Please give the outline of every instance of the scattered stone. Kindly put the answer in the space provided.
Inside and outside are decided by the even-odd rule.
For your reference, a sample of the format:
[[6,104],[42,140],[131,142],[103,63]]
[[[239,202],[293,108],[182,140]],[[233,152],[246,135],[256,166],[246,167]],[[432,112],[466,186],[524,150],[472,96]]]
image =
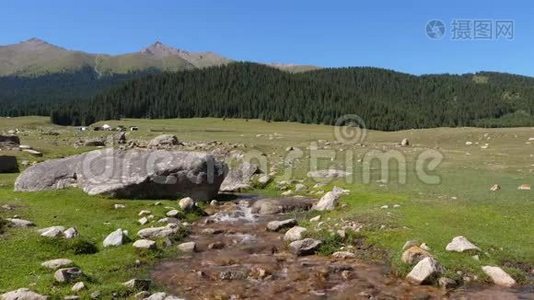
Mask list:
[[183,252],[186,253],[192,253],[196,251],[196,243],[194,242],[186,242],[178,245],[178,249]]
[[501,189],[501,188],[498,184],[494,184],[490,189],[490,191],[495,192]]
[[438,285],[442,288],[447,290],[450,289],[456,288],[458,284],[457,283],[455,280],[445,277],[440,277],[438,280]]
[[101,292],[100,291],[96,291],[92,293],[91,292],[90,297],[92,299],[99,299],[101,295]]
[[61,226],[53,226],[42,229],[38,230],[38,231],[42,237],[56,238],[57,237],[62,236],[65,229],[65,227]]
[[390,207],[388,205],[384,205],[379,208],[383,209],[387,209]]
[[500,286],[507,287],[513,287],[516,283],[516,282],[512,277],[499,267],[495,266],[483,266],[482,269],[484,273],[490,277],[495,284]]
[[64,237],[67,239],[71,239],[77,236],[78,236],[78,232],[76,228],[72,227],[71,227],[67,229],[63,232]]
[[307,210],[311,208],[313,202],[309,199],[262,199],[254,202],[252,206],[252,212],[262,215],[272,215],[281,213],[294,211],[301,210]]
[[287,196],[291,196],[293,193],[293,191],[292,190],[288,190],[283,192],[282,191],[281,195],[287,197]]
[[357,256],[353,253],[346,251],[337,251],[339,252],[334,252],[332,255],[333,258],[341,259],[354,258]]
[[104,239],[103,244],[104,247],[117,246],[119,246],[123,244],[124,236],[125,238],[124,233],[122,229],[117,229],[117,230],[111,233]]
[[260,188],[264,188],[266,186],[272,181],[272,177],[269,175],[265,174],[258,176],[257,182]]
[[32,222],[27,220],[14,218],[9,218],[5,220],[9,221],[11,226],[24,228],[27,227],[32,227],[36,225]]
[[452,251],[461,252],[473,250],[480,251],[480,248],[478,247],[462,236],[456,236],[458,237],[454,237],[452,241],[446,246],[446,250],[448,251]]
[[5,293],[1,295],[0,294],[0,299],[5,300],[46,300],[49,298],[46,296],[44,296],[36,293],[32,291],[27,288],[21,288],[16,290]]
[[217,200],[213,200],[210,202],[210,206],[217,206],[218,205],[218,201]]
[[180,220],[176,218],[168,217],[164,217],[166,218],[163,218],[157,221],[159,223],[175,224],[179,224],[180,222]]
[[406,147],[410,145],[410,143],[408,139],[406,138],[402,139],[402,140],[400,144],[402,147]]
[[290,243],[289,247],[292,253],[298,256],[307,255],[313,254],[320,246],[322,242],[321,241],[309,238],[305,238],[305,239],[295,241]]
[[312,222],[319,222],[321,218],[321,217],[322,216],[318,215],[314,217],[313,217],[308,221]]
[[142,239],[138,240],[133,243],[133,247],[140,249],[155,249],[156,247],[156,242],[151,240],[145,239]]
[[174,218],[179,215],[180,212],[177,210],[170,210],[172,211],[168,211],[166,214],[167,217],[172,217]]
[[149,290],[151,283],[151,281],[146,279],[132,279],[128,281],[123,283],[123,286],[127,287],[128,289],[133,290],[145,291]]
[[407,276],[407,280],[413,283],[418,284],[432,283],[433,280],[443,272],[443,270],[441,266],[434,258],[430,257],[425,257],[415,265],[415,266]]
[[307,230],[306,228],[298,226],[294,226],[287,231],[284,236],[284,240],[290,242],[303,239],[303,235]]
[[69,259],[62,258],[58,259],[55,259],[46,261],[41,264],[41,266],[51,269],[55,270],[60,268],[64,268],[72,265],[74,263]]
[[407,263],[405,264],[413,265],[417,263],[423,259],[427,257],[433,257],[430,253],[423,249],[417,246],[413,246],[404,251],[401,257],[402,262]]
[[114,204],[114,208],[117,209],[123,209],[127,207],[123,204]]
[[43,154],[39,151],[31,149],[22,149],[23,152],[30,154],[34,156],[41,157]]
[[285,219],[287,220],[277,221],[272,221],[267,224],[267,230],[272,231],[278,231],[287,228],[297,225],[297,221],[294,219]]
[[519,186],[518,189],[519,190],[531,190],[531,186],[528,184],[523,184]]
[[105,145],[105,139],[101,138],[92,138],[94,139],[89,139],[85,141],[83,145],[86,147],[104,147]]
[[151,211],[147,210],[141,210],[138,215],[139,216],[143,216],[150,215],[151,213]]
[[140,238],[149,239],[163,238],[171,236],[177,233],[180,227],[176,224],[170,223],[165,226],[161,227],[152,227],[139,230],[137,234]]
[[399,208],[402,206],[398,204],[394,204],[393,207],[394,208]]
[[180,207],[183,211],[187,211],[193,209],[195,205],[195,203],[193,199],[189,197],[185,197],[187,198],[183,198],[179,201],[179,205]]
[[331,192],[326,193],[313,207],[314,210],[322,211],[327,210],[333,210],[335,207],[339,199],[345,192],[345,191],[339,188],[335,187],[334,188]]
[[167,134],[163,134],[165,135],[160,135],[154,138],[148,143],[148,147],[150,148],[165,149],[172,148],[172,147],[180,144],[177,137],[175,135]]
[[143,217],[139,219],[138,222],[140,225],[144,225],[148,223],[150,221],[145,217]]
[[71,268],[63,268],[58,270],[54,273],[54,277],[56,281],[60,283],[71,282],[79,278],[83,275],[82,271],[78,268],[73,267]]
[[80,281],[73,285],[73,287],[71,289],[72,292],[78,292],[86,288],[86,287],[84,283],[85,282]]

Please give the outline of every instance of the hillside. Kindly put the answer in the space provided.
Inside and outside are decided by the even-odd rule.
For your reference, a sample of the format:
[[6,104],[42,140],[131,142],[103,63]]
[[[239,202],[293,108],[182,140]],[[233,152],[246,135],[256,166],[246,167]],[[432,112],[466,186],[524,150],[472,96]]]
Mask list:
[[483,73],[460,75],[433,75],[417,76],[376,68],[352,68],[326,69],[293,74],[262,65],[249,63],[233,63],[228,65],[198,70],[153,75],[130,81],[97,96],[89,103],[77,103],[54,110],[53,121],[58,124],[73,125],[123,117],[142,118],[179,118],[202,117],[255,118],[273,121],[291,121],[310,123],[334,124],[339,117],[348,114],[356,114],[362,117],[370,129],[389,130],[450,126],[525,126],[533,124],[534,90],[531,78],[499,73]]
[[0,46],[0,76],[18,76],[33,77],[57,73],[67,73],[76,72],[88,67],[93,69],[101,75],[124,74],[149,70],[168,71],[176,71],[228,64],[231,60],[211,52],[201,53],[190,52],[167,46],[160,42],[156,42],[148,47],[137,52],[119,55],[93,54],[65,49],[36,38],[31,39],[14,45]]

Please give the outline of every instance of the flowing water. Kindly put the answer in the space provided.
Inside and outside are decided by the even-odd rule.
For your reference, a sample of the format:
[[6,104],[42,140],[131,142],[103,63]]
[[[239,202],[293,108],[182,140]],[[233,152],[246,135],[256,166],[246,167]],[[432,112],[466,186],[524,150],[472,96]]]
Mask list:
[[269,221],[287,219],[287,215],[277,215],[261,216],[254,214],[249,202],[254,202],[256,198],[246,198],[247,201],[231,202],[218,206],[213,214],[195,223],[188,241],[195,241],[197,245],[197,252],[158,264],[152,273],[153,280],[171,292],[187,299],[445,299],[532,299],[532,290],[512,290],[485,286],[480,288],[461,289],[448,293],[433,286],[417,286],[392,276],[385,265],[367,263],[355,258],[341,259],[317,255],[304,256],[298,257],[288,252],[282,233],[265,231],[266,225]]

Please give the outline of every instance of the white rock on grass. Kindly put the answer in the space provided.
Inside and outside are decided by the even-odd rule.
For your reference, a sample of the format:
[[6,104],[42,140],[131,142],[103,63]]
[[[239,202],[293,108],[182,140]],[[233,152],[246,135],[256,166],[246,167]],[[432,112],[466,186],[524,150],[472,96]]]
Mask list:
[[53,226],[49,227],[38,230],[41,236],[46,237],[54,238],[57,237],[62,236],[64,231],[65,231],[65,227],[61,226]]
[[462,252],[471,250],[475,250],[480,251],[480,248],[478,247],[462,236],[456,236],[458,237],[454,237],[452,241],[446,246],[446,250],[449,251]]
[[75,227],[71,227],[67,229],[63,232],[64,237],[67,239],[71,239],[77,236],[78,236],[78,232]]
[[123,244],[124,238],[124,233],[122,229],[117,229],[117,230],[111,233],[104,239],[103,244],[104,247],[117,246],[119,246]]
[[36,225],[32,222],[27,220],[21,219],[12,218],[8,218],[7,221],[9,221],[12,226],[16,227],[20,227],[24,228],[25,227],[32,227]]
[[284,238],[285,241],[290,241],[290,242],[303,239],[303,235],[307,230],[306,228],[298,226],[295,226],[291,228],[285,233]]
[[150,215],[151,213],[151,211],[147,210],[141,210],[138,215],[138,216],[142,217],[140,216]]
[[168,211],[166,214],[167,217],[175,217],[179,215],[179,211],[177,210],[170,210],[172,211]]
[[114,209],[122,209],[127,207],[123,204],[114,204]]
[[443,271],[441,265],[434,259],[430,257],[426,257],[417,263],[411,271],[407,276],[407,280],[413,283],[418,284],[430,283],[440,275]]
[[59,269],[54,273],[54,277],[57,282],[62,283],[67,282],[71,282],[79,278],[83,275],[82,271],[78,268],[73,267],[71,268],[65,268]]
[[74,263],[69,259],[61,258],[59,259],[55,259],[46,261],[41,264],[41,266],[51,269],[57,269],[67,267],[72,265]]
[[145,239],[142,239],[138,240],[133,243],[133,247],[140,249],[152,249],[156,248],[156,242],[151,240]]
[[313,217],[308,221],[313,222],[319,222],[321,218],[321,216],[319,215],[314,217]]
[[184,211],[191,210],[195,205],[195,203],[193,199],[189,197],[185,197],[187,198],[182,198],[179,202],[179,204],[180,208]]
[[141,225],[144,225],[148,223],[150,221],[145,217],[141,217],[143,218],[138,219],[138,223]]
[[483,272],[489,276],[495,284],[501,286],[506,287],[510,287],[515,286],[516,282],[512,277],[499,267],[493,266],[483,266],[482,268]]
[[4,294],[0,295],[0,299],[5,300],[46,300],[49,298],[46,296],[44,296],[36,293],[26,288],[20,288],[20,289],[4,293]]
[[86,288],[84,282],[80,281],[81,282],[78,282],[72,286],[71,291],[74,292],[78,292]]
[[335,207],[338,201],[341,196],[348,193],[348,191],[342,189],[334,186],[333,190],[325,194],[312,208],[312,209],[320,211],[329,210],[333,210]]

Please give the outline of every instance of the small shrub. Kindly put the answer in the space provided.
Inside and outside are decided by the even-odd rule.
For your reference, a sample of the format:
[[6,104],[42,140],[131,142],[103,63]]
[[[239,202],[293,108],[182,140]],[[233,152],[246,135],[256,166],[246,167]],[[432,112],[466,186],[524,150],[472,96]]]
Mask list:
[[84,239],[76,238],[77,239],[68,240],[67,244],[66,242],[67,249],[77,255],[88,254],[93,254],[98,252],[98,249],[96,245],[92,242]]

